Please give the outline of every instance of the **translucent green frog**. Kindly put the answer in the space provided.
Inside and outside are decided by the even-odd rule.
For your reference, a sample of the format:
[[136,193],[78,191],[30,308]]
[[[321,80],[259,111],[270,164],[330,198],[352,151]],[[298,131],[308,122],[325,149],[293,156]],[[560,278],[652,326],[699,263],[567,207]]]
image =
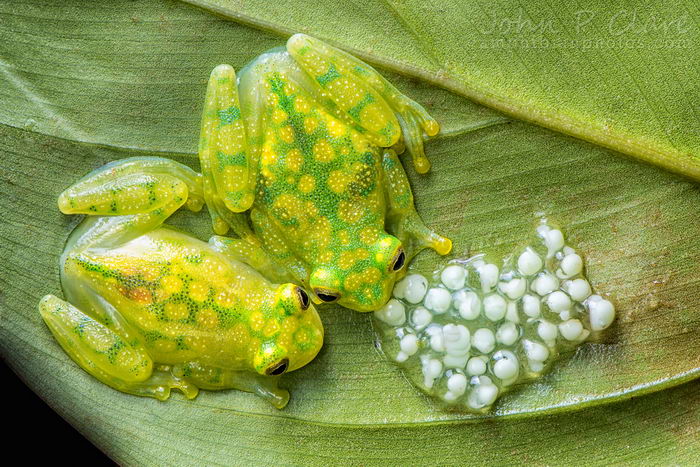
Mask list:
[[[306,36],[294,35],[285,49],[276,49],[260,56],[242,70],[238,81],[231,66],[221,65],[213,71],[207,92],[200,147],[201,174],[168,159],[145,157],[117,161],[91,173],[61,194],[58,204],[63,213],[89,215],[70,237],[61,259],[61,279],[67,302],[49,294],[40,303],[40,313],[62,346],[84,369],[107,384],[125,392],[165,399],[174,387],[193,398],[199,389],[235,388],[257,393],[282,408],[290,395],[277,387],[277,376],[311,362],[323,343],[323,328],[311,302],[337,302],[356,311],[378,310],[388,299],[397,276],[404,273],[406,264],[421,248],[430,247],[445,255],[451,248],[451,242],[428,229],[415,212],[410,186],[395,151],[408,146],[419,173],[430,168],[422,149],[423,133],[434,136],[439,127],[422,107],[404,96],[367,64]],[[206,201],[217,233],[224,235],[231,227],[238,238],[214,236],[207,244],[160,225],[181,206],[199,210]],[[314,291],[311,296],[294,282]]]
[[288,403],[289,393],[277,386],[279,375],[304,366],[314,358],[322,346],[323,327],[307,293],[295,284],[274,285],[236,257],[236,252],[217,242],[205,243],[184,234],[161,226],[163,221],[185,203],[191,210],[199,210],[203,204],[201,176],[185,166],[160,158],[133,158],[109,164],[95,171],[65,191],[59,198],[59,207],[65,213],[89,215],[70,236],[60,260],[61,282],[67,302],[49,294],[40,301],[39,310],[48,327],[65,350],[82,368],[106,384],[124,392],[165,400],[174,387],[190,398],[196,397],[199,389],[237,389],[256,393],[280,409]]
[[422,248],[429,247],[444,255],[450,251],[452,242],[428,229],[415,211],[411,190],[397,153],[408,147],[418,173],[430,169],[423,151],[424,134],[435,135],[440,127],[420,105],[406,97],[364,62],[308,36],[297,34],[289,39],[286,46],[261,55],[241,70],[237,79],[230,65],[217,66],[210,78],[203,119],[200,149],[204,194],[216,232],[223,236],[231,226],[238,238],[216,240],[239,253],[252,266],[277,281],[286,280],[307,285],[315,302],[335,302],[358,311],[374,311],[386,303],[397,277],[405,273],[405,265]]

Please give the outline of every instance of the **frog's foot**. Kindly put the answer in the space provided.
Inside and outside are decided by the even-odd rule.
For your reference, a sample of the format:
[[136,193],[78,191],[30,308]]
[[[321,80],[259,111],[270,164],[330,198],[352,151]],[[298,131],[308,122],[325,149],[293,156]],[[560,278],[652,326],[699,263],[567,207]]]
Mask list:
[[199,211],[203,204],[203,196],[200,184],[200,175],[183,165],[168,159],[157,157],[136,157],[113,162],[95,170],[64,191],[59,197],[58,204],[60,210],[66,214],[81,214],[111,216],[117,216],[155,212],[173,204],[180,206],[184,204],[193,211]]
[[108,327],[94,320],[70,304],[52,295],[47,295],[39,302],[39,312],[47,325],[59,343],[66,352],[79,366],[102,382],[122,392],[164,400],[168,398],[172,388],[178,388],[188,399],[197,396],[198,389],[192,384],[175,376],[161,368],[155,368],[152,360],[142,345],[135,340],[128,341]]
[[238,213],[248,210],[253,203],[257,172],[256,168],[251,166],[247,151],[246,133],[241,112],[234,69],[228,65],[219,65],[212,71],[208,85],[201,126],[199,149],[199,157],[203,175],[204,195],[212,220],[214,231],[222,235],[227,232],[230,224],[240,221],[231,213]]
[[233,389],[256,394],[278,409],[284,408],[288,403],[290,396],[289,392],[285,389],[278,387],[279,377],[269,376],[262,376],[255,373],[244,371],[235,371],[203,365],[197,362],[192,362],[187,364],[175,366],[172,373],[179,377],[185,378],[193,382],[200,388],[208,390],[218,390]]
[[388,148],[383,154],[382,165],[387,181],[386,186],[388,203],[387,224],[387,230],[402,241],[409,261],[421,250],[425,248],[431,248],[443,256],[451,251],[452,243],[449,239],[438,234],[426,226],[416,211],[410,186],[403,167],[394,151]]
[[287,41],[287,50],[304,71],[309,75],[323,94],[328,96],[335,105],[341,116],[348,120],[375,145],[382,147],[395,147],[400,153],[406,146],[412,156],[417,173],[424,173],[429,170],[430,164],[424,153],[423,145],[424,135],[433,136],[439,132],[439,125],[427,112],[423,107],[400,92],[369,65],[358,59],[317,39],[301,34],[296,34]]

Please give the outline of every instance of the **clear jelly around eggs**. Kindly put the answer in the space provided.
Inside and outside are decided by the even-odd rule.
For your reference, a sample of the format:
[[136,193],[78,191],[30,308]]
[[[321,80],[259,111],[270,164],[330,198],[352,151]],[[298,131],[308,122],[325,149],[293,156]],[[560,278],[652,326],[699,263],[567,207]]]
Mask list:
[[612,302],[593,292],[584,274],[583,258],[566,244],[561,231],[544,223],[536,229],[536,240],[506,259],[501,268],[478,255],[465,260],[452,260],[434,275],[432,280],[418,274],[410,274],[395,285],[392,299],[381,309],[374,313],[375,326],[381,338],[382,349],[389,359],[395,361],[418,388],[448,404],[472,412],[487,412],[500,395],[514,384],[539,377],[547,371],[560,353],[573,350],[590,336],[609,327],[614,320],[615,310]]

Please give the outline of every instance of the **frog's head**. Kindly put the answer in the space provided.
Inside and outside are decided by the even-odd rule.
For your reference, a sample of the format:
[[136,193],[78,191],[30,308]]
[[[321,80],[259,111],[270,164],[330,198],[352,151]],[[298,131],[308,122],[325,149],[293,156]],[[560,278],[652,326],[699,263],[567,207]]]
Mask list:
[[355,246],[342,249],[333,262],[317,266],[310,275],[309,284],[318,303],[337,303],[345,307],[362,312],[373,311],[382,307],[388,300],[397,277],[404,269],[407,259],[405,251],[400,241],[394,236],[383,233],[369,246],[364,245],[359,248]]
[[254,370],[263,375],[276,376],[302,367],[311,361],[317,354],[322,346],[324,333],[322,324],[307,292],[302,288],[293,284],[282,284],[275,289],[270,312],[261,330],[263,336],[260,345],[255,351],[253,358]]

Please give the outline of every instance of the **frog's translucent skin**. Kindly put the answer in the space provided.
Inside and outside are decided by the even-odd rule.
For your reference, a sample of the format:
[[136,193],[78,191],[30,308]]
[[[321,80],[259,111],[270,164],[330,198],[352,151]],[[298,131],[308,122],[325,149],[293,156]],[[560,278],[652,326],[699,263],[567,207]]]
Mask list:
[[240,71],[237,81],[232,67],[222,64],[212,72],[204,111],[200,147],[204,192],[216,232],[222,235],[232,228],[237,239],[217,238],[272,280],[291,280],[309,287],[316,303],[334,301],[358,311],[374,311],[387,301],[396,278],[404,273],[406,263],[422,248],[429,247],[444,255],[451,250],[451,242],[428,229],[417,215],[408,181],[395,151],[407,146],[420,173],[430,168],[422,149],[423,134],[436,135],[439,126],[422,107],[401,94],[366,63],[307,36],[298,34],[289,39],[286,49],[274,49],[260,56]]
[[498,396],[515,384],[538,377],[547,371],[560,353],[571,351],[591,336],[610,326],[616,314],[612,303],[593,292],[584,275],[582,258],[570,247],[565,245],[561,231],[543,223],[537,230],[537,241],[506,260],[501,268],[485,261],[482,254],[466,260],[453,260],[436,273],[432,283],[419,274],[409,275],[395,286],[393,299],[374,314],[374,322],[382,340],[382,349],[388,357],[398,363],[416,386],[446,404],[471,412],[486,412],[494,403]]
[[161,399],[167,399],[172,388],[180,389],[188,398],[196,397],[199,388],[210,389],[233,388],[257,393],[278,408],[285,407],[289,397],[288,391],[276,387],[279,374],[300,368],[312,360],[322,346],[323,330],[319,317],[303,290],[292,284],[273,285],[219,242],[205,243],[160,225],[184,203],[194,211],[202,207],[201,176],[170,160],[158,158],[136,158],[115,162],[95,171],[65,191],[59,198],[59,207],[64,213],[89,215],[71,235],[61,258],[61,280],[67,302],[49,294],[39,304],[40,313],[63,348],[80,366],[103,382],[124,392]]

